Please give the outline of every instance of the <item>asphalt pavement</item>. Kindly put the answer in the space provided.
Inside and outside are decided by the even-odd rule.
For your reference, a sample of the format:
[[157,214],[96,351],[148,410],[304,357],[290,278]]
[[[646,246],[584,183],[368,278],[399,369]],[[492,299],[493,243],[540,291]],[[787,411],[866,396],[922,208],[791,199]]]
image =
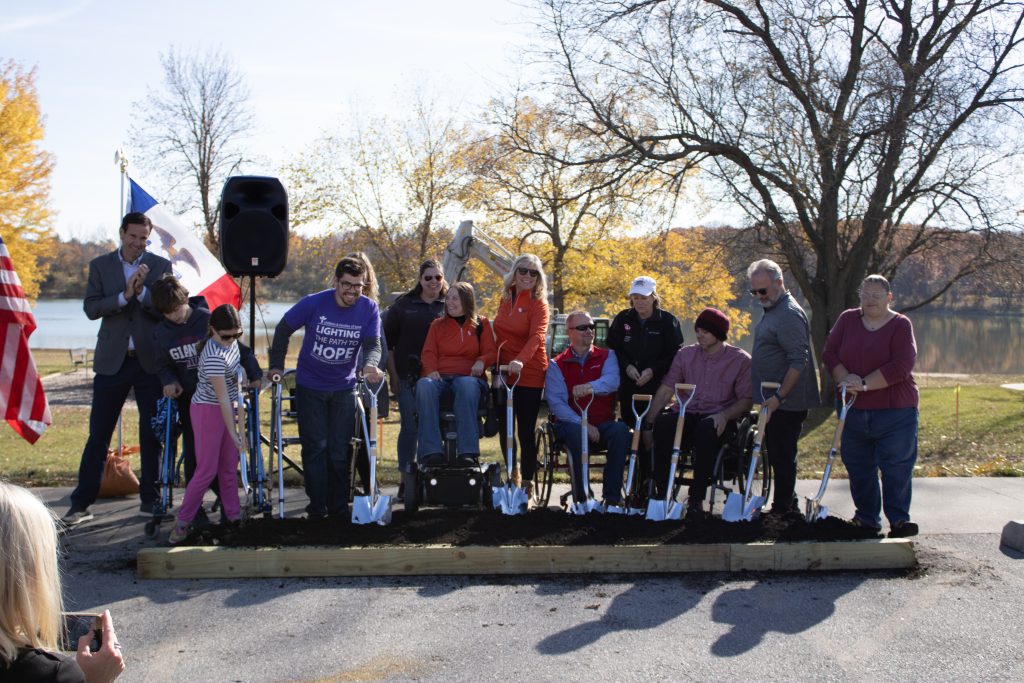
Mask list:
[[[1023,680],[1024,554],[998,545],[1000,532],[1007,520],[1024,518],[1024,478],[947,478],[915,480],[913,514],[923,533],[914,540],[920,567],[911,571],[646,575],[190,580],[137,580],[134,569],[135,552],[159,542],[146,539],[135,499],[102,500],[92,508],[97,518],[65,535],[65,594],[69,611],[111,610],[128,664],[121,681],[483,681],[527,678],[540,681],[720,680],[757,681],[904,681]],[[852,514],[846,480],[834,480],[825,499],[834,515]],[[70,488],[36,489],[60,515],[66,510]],[[300,490],[288,489],[288,514],[298,514],[304,502]],[[797,492],[813,495],[819,482],[802,481]]]

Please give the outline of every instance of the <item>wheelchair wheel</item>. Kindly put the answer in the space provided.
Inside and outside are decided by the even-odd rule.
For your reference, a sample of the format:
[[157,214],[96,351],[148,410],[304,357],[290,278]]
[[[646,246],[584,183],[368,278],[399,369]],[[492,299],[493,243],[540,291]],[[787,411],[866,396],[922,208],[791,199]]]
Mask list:
[[548,507],[553,488],[555,461],[556,457],[553,448],[553,440],[547,425],[537,427],[536,433],[538,448],[538,461],[535,476],[535,489],[538,507],[543,508]]
[[404,492],[404,511],[410,515],[414,514],[419,510],[420,501],[419,478],[417,472],[402,472],[402,481]]

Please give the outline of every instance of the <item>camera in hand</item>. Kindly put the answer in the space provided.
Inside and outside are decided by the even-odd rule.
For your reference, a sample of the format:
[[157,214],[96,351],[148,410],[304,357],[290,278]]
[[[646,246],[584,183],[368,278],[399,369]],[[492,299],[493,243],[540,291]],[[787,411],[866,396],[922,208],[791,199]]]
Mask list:
[[79,638],[91,632],[93,637],[90,646],[90,652],[96,652],[102,647],[102,618],[101,614],[77,613],[63,613],[64,621],[60,646],[62,651],[77,652]]

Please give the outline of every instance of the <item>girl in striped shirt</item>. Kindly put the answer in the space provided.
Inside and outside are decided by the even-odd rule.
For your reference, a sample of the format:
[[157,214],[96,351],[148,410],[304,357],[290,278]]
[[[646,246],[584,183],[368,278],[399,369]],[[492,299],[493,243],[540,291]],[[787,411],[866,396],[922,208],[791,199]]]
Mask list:
[[211,313],[209,330],[206,337],[199,345],[198,384],[190,405],[190,414],[196,439],[196,471],[188,483],[175,526],[170,535],[170,544],[179,543],[187,537],[205,492],[214,478],[218,479],[224,513],[229,522],[240,521],[241,513],[236,476],[240,453],[244,448],[244,436],[236,431],[233,402],[240,399],[238,381],[240,362],[237,340],[242,336],[241,324],[238,312],[231,304],[222,304]]

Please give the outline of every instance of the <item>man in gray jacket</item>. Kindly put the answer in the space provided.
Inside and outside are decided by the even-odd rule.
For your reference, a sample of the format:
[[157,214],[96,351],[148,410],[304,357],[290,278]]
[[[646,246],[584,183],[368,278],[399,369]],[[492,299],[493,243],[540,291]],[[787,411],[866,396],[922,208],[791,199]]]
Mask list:
[[170,261],[145,251],[153,224],[145,214],[133,212],[124,216],[119,231],[121,246],[115,251],[96,258],[90,262],[87,289],[83,307],[89,320],[102,319],[94,356],[93,396],[89,424],[89,436],[82,455],[77,486],[71,496],[71,508],[62,520],[69,527],[94,518],[87,508],[96,500],[113,431],[129,391],[133,389],[139,413],[139,436],[141,456],[140,511],[150,515],[157,494],[156,483],[160,446],[150,424],[162,389],[156,373],[157,365],[152,332],[162,316],[152,307],[149,287],[171,269]]
[[[774,261],[764,259],[751,263],[747,272],[751,294],[757,298],[764,311],[762,318],[756,325],[752,356],[752,387],[755,404],[763,399],[768,413],[767,423],[762,426],[764,437],[763,443],[767,460],[773,468],[775,485],[771,513],[778,514],[799,511],[795,495],[797,444],[809,409],[821,405],[811,343],[808,319],[803,309],[785,288],[782,270]],[[776,391],[761,397],[761,382],[778,382],[782,386]]]

